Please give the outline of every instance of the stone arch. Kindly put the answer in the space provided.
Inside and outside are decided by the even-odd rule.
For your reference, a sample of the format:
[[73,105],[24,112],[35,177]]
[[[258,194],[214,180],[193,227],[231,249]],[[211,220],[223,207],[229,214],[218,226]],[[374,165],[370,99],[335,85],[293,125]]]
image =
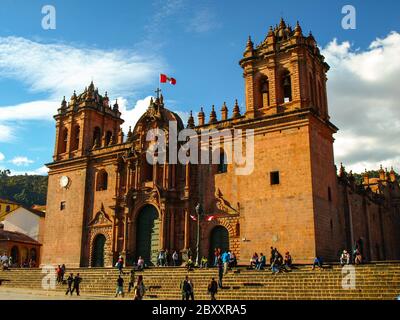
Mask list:
[[94,267],[104,267],[105,247],[106,242],[107,240],[105,235],[101,233],[99,233],[93,238],[92,245],[92,253],[91,266]]
[[94,246],[94,242],[97,236],[101,235],[105,237],[106,239],[104,246],[104,267],[109,267],[113,266],[112,240],[111,235],[111,227],[96,227],[92,229],[90,237],[90,242],[89,261],[89,265],[92,266],[93,256],[94,252],[93,251]]
[[151,202],[147,202],[136,209],[133,215],[134,219],[135,232],[134,237],[135,245],[134,247],[136,259],[140,256],[144,259],[146,264],[153,265],[156,263],[158,252],[160,248],[161,224],[162,213],[158,206]]

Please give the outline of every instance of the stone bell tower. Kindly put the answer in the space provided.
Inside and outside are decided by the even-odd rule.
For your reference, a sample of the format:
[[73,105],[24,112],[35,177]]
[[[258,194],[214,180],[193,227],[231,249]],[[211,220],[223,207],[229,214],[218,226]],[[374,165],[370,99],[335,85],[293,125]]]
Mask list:
[[[320,255],[326,260],[335,260],[344,240],[338,210],[338,192],[333,150],[334,134],[338,130],[329,120],[326,89],[327,73],[329,67],[322,56],[312,35],[304,36],[299,23],[292,29],[282,18],[278,26],[270,27],[264,40],[258,45],[254,45],[249,36],[243,56],[239,63],[243,69],[246,109],[244,116],[246,126],[255,130],[255,167],[252,179],[257,186],[251,193],[251,197],[240,202],[246,212],[242,220],[241,236],[249,240],[257,224],[264,225],[258,232],[265,235],[264,242],[257,239],[260,250],[271,245],[294,252],[296,261],[303,263],[310,263],[315,255]],[[256,246],[250,242],[241,242],[241,254],[250,257]],[[260,197],[260,207],[256,207],[251,200]]]
[[330,69],[321,54],[312,35],[304,36],[298,22],[293,30],[282,18],[278,27],[271,27],[266,37],[262,43],[255,47],[250,37],[249,38],[240,64],[244,71],[246,106],[246,118],[253,118],[264,115],[270,115],[308,108],[313,109],[317,115],[324,119],[329,119],[327,106],[326,83],[326,72]]
[[120,127],[123,121],[120,117],[119,107],[117,101],[113,106],[109,105],[109,99],[106,92],[105,96],[101,96],[95,88],[93,82],[85,89],[83,93],[77,96],[74,91],[68,104],[64,98],[58,111],[54,117],[56,121],[56,140],[53,161],[65,160],[87,155],[91,150],[122,142],[122,135]]

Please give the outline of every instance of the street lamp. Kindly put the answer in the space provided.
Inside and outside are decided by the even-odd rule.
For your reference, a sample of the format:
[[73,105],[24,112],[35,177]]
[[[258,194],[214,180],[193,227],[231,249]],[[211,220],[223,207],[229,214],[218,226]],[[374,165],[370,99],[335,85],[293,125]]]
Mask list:
[[197,234],[196,257],[196,266],[199,266],[199,259],[200,241],[200,220],[203,214],[203,209],[201,204],[199,203],[198,203],[195,208],[195,209],[197,216]]

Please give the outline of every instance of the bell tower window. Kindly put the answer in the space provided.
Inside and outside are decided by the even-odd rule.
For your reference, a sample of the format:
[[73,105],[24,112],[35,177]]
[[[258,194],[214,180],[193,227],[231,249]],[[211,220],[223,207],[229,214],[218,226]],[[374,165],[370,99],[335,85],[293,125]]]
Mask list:
[[269,81],[267,77],[266,77],[261,80],[261,88],[262,102],[262,106],[265,107],[270,106],[270,98],[269,85]]
[[68,129],[64,128],[64,130],[62,132],[62,137],[60,149],[60,153],[65,153],[67,151],[68,135]]
[[93,135],[93,147],[100,147],[101,143],[101,131],[99,127],[95,127]]
[[283,102],[286,103],[292,101],[292,89],[290,73],[287,70],[283,75],[282,79],[283,97]]

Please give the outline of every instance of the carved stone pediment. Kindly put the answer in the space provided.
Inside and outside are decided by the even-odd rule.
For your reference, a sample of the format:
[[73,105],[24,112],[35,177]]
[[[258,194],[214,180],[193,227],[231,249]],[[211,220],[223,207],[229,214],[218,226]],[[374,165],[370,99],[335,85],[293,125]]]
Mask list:
[[94,218],[89,222],[89,226],[92,227],[99,227],[103,226],[112,225],[112,221],[110,217],[104,210],[104,208],[101,209],[101,210],[97,212]]
[[239,203],[237,203],[237,209],[232,206],[223,196],[222,192],[217,188],[215,193],[216,203],[216,208],[224,213],[233,214],[231,215],[238,214],[239,214]]

